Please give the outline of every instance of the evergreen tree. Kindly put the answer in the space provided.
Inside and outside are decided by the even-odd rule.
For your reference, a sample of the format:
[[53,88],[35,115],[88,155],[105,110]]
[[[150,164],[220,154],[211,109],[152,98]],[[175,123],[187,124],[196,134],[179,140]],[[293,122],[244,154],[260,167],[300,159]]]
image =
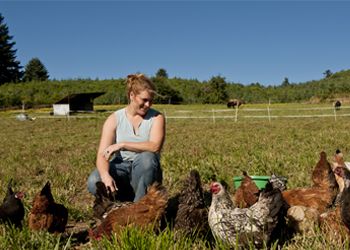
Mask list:
[[285,77],[282,83],[282,86],[289,86],[290,85],[289,80],[287,77]]
[[326,77],[324,78],[328,78],[332,76],[333,74],[331,70],[327,69],[324,73],[323,71],[323,75]]
[[162,68],[161,68],[157,71],[156,76],[156,78],[168,78],[168,75],[166,70]]
[[15,54],[17,50],[13,49],[15,42],[10,41],[13,37],[9,35],[9,31],[7,26],[4,22],[4,18],[0,12],[0,85],[5,83],[16,82],[20,81],[23,74],[21,70],[20,62],[16,60],[16,56]]
[[24,77],[24,81],[28,82],[29,81],[45,81],[49,78],[47,69],[45,67],[42,63],[38,58],[32,58],[28,63],[25,68]]

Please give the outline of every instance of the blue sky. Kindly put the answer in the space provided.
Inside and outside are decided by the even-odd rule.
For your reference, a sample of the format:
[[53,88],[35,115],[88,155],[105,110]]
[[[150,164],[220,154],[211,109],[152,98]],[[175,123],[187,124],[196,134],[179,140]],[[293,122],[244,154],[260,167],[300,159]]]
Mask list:
[[24,67],[31,58],[38,57],[49,71],[50,79],[95,78],[103,79],[122,78],[131,73],[142,72],[152,77],[160,67],[166,69],[169,76],[205,81],[214,76],[220,75],[230,82],[246,84],[258,82],[265,85],[279,85],[286,76],[290,82],[297,83],[323,78],[323,72],[328,69],[334,72],[350,69],[350,1],[344,1],[164,1],[32,1],[0,0],[0,10],[16,44],[17,58]]

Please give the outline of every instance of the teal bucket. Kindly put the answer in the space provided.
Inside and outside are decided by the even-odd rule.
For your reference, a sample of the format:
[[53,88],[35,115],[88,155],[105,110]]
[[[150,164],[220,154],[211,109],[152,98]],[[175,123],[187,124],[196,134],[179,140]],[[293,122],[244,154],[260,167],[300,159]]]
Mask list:
[[[267,183],[270,178],[270,176],[250,176],[250,177],[255,183],[259,189],[264,189]],[[237,176],[233,178],[235,190],[236,189],[241,185],[241,182],[243,178],[242,176]]]

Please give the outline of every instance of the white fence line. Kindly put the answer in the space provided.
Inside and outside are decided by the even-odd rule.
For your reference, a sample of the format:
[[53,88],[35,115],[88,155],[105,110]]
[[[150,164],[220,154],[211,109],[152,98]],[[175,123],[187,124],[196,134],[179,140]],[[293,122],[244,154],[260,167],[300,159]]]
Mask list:
[[[329,117],[333,117],[336,122],[337,117],[349,117],[350,113],[340,113],[333,107],[321,107],[299,108],[271,108],[271,105],[267,105],[267,108],[247,108],[223,109],[201,110],[176,110],[172,112],[175,113],[189,114],[188,116],[182,115],[167,115],[171,113],[164,110],[164,114],[166,119],[212,119],[213,123],[215,123],[216,119],[234,119],[235,122],[237,122],[239,118],[247,118],[268,119],[271,123],[271,119],[284,118],[312,118]],[[282,114],[280,115],[272,114],[276,111],[316,111],[318,110],[328,110],[333,111],[332,113],[322,114]],[[253,112],[255,111],[266,112],[267,115],[237,115],[241,112]],[[229,111],[235,115],[219,115],[216,113],[224,113]],[[211,115],[198,115],[200,112],[207,113],[211,113]],[[350,106],[342,106],[341,109],[349,109]],[[197,114],[197,115],[190,115],[193,113]]]

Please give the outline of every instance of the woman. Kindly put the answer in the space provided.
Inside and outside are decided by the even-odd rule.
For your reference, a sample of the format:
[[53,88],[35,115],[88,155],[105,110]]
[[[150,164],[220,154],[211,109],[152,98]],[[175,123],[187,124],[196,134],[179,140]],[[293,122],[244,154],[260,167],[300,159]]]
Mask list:
[[88,191],[95,195],[96,190],[96,181],[102,181],[112,192],[117,191],[117,196],[118,200],[129,200],[137,201],[145,195],[149,185],[156,181],[162,182],[162,172],[160,166],[160,152],[162,148],[165,137],[165,121],[164,116],[157,111],[151,108],[153,99],[155,94],[155,87],[150,79],[142,74],[127,76],[127,96],[130,103],[124,108],[116,111],[108,117],[103,126],[96,162],[97,168],[91,174],[88,179]]

